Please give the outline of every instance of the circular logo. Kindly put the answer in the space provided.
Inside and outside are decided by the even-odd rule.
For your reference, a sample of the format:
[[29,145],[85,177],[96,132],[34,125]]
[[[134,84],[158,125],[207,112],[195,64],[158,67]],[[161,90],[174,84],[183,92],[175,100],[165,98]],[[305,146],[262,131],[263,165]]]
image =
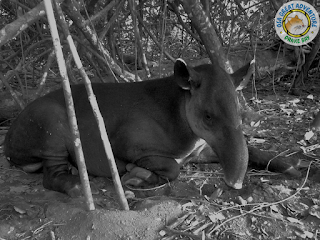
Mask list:
[[276,31],[278,35],[285,43],[296,46],[300,46],[306,44],[310,42],[314,39],[318,32],[319,28],[319,16],[317,12],[313,6],[303,1],[292,1],[283,5],[278,11],[275,18],[275,25]]

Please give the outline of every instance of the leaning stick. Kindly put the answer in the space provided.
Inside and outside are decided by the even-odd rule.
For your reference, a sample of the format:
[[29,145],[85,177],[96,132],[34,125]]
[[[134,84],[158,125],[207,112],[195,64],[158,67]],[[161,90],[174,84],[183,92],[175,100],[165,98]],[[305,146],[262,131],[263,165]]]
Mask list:
[[71,127],[71,130],[74,143],[77,162],[79,172],[82,186],[83,186],[84,193],[88,209],[93,211],[95,208],[93,200],[88,176],[85,163],[84,156],[80,139],[80,134],[78,128],[74,107],[69,80],[67,74],[65,62],[61,46],[58,32],[54,16],[52,7],[51,0],[44,0],[45,7],[49,24],[55,51],[60,72],[61,76],[63,80],[62,83],[66,104],[68,115],[69,123]]
[[122,187],[117,167],[109,139],[107,133],[103,117],[102,116],[95,96],[92,87],[91,83],[84,69],[81,61],[72,38],[70,34],[69,29],[64,17],[63,13],[59,4],[55,4],[59,17],[59,22],[61,25],[65,36],[66,36],[69,46],[77,67],[84,81],[88,96],[89,101],[93,110],[94,115],[96,119],[106,154],[111,172],[116,191],[120,201],[121,207],[122,205],[123,210],[129,210],[127,199],[125,197],[124,191]]

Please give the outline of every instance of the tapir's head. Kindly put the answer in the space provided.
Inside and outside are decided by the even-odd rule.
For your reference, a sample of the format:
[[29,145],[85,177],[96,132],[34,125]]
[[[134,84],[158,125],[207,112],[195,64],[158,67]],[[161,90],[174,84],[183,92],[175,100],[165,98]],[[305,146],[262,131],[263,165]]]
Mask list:
[[175,64],[174,69],[175,78],[180,86],[186,90],[186,116],[190,127],[197,136],[204,139],[218,155],[221,164],[224,171],[225,181],[228,185],[236,189],[242,188],[242,183],[247,169],[248,159],[248,152],[246,143],[242,132],[238,101],[235,88],[246,73],[249,65],[230,75],[217,65],[202,65],[194,68],[194,69],[187,67],[183,60],[178,59]]

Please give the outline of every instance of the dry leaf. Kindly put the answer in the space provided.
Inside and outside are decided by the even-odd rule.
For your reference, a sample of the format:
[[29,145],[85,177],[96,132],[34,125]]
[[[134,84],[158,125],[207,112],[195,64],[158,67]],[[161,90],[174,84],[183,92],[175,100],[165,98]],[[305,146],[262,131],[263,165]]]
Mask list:
[[269,212],[268,215],[273,218],[276,219],[283,220],[284,217],[281,213]]
[[296,112],[298,114],[304,114],[306,111],[305,110],[297,109]]
[[286,219],[292,223],[297,223],[301,225],[303,225],[303,223],[297,219],[295,218],[290,217],[286,217]]
[[309,131],[305,133],[304,138],[307,142],[309,140],[314,136],[314,132],[313,131]]
[[319,220],[320,218],[320,206],[316,205],[314,205],[310,207],[308,211],[310,215],[317,217]]
[[320,148],[320,144],[315,144],[313,145],[312,145],[308,147],[301,147],[301,148],[305,154],[306,153],[307,153],[319,148]]
[[236,197],[236,202],[239,204],[244,206],[247,205],[247,201],[240,196]]
[[258,127],[260,125],[261,121],[260,120],[256,122],[252,121],[250,124],[251,127]]
[[308,231],[302,231],[302,229],[300,233],[300,231],[295,231],[295,234],[299,237],[304,238],[302,239],[309,238],[313,238],[314,236],[314,234]]
[[26,211],[18,207],[14,206],[13,205],[14,210],[20,214],[25,214],[26,212]]
[[307,96],[307,99],[314,100],[314,96],[311,94]]
[[281,108],[282,111],[288,115],[286,116],[289,116],[295,111],[292,109]]
[[217,213],[213,214],[209,214],[208,216],[213,223],[217,222],[219,220],[224,220],[225,218],[225,216],[221,213]]
[[278,190],[279,192],[280,190],[279,194],[283,193],[287,195],[290,195],[292,191],[292,190],[288,188],[283,185],[277,185],[273,186],[269,186],[271,187]]
[[296,98],[294,99],[287,102],[294,104],[293,105],[295,106],[297,102],[298,104],[300,101],[300,99]]
[[271,205],[270,208],[271,210],[278,213],[279,211],[279,210],[277,206],[278,205]]
[[249,143],[255,144],[253,143],[261,144],[266,142],[266,140],[265,139],[255,138],[250,138]]

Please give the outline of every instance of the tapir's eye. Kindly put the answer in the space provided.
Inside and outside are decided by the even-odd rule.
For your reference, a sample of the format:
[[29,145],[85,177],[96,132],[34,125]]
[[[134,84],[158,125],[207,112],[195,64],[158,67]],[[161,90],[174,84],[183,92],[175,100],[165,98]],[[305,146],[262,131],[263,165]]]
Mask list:
[[207,124],[211,124],[213,119],[212,113],[211,115],[209,112],[205,111],[204,114],[204,119]]

